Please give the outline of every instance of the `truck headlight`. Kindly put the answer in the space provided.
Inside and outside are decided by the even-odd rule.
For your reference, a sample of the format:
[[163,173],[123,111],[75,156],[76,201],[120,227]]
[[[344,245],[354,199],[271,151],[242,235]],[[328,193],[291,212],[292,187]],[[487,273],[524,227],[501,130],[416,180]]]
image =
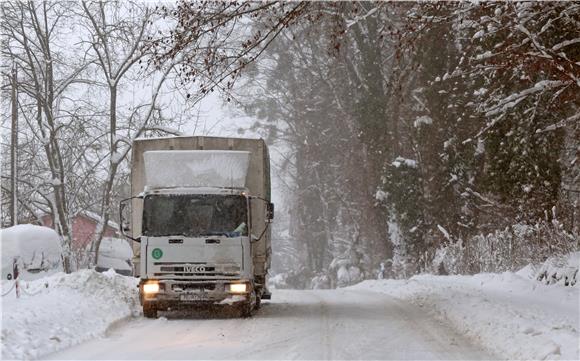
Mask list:
[[243,283],[239,283],[237,284],[231,284],[229,285],[229,289],[230,293],[246,293],[247,291],[247,284]]
[[143,286],[143,292],[146,294],[151,294],[158,293],[160,288],[158,283],[157,282],[151,283],[145,283]]

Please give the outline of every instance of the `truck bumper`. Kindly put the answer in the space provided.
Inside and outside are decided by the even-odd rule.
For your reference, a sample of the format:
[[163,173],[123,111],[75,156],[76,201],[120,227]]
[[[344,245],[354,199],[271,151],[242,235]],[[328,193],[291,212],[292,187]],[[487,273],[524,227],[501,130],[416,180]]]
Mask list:
[[[140,293],[140,301],[142,305],[144,302],[156,304],[158,308],[176,308],[180,306],[195,305],[205,305],[234,304],[249,302],[252,290],[252,286],[251,282],[240,280],[199,281],[179,280],[141,280],[139,285]],[[234,293],[229,291],[229,284],[239,284],[246,283],[246,292],[238,292]],[[152,293],[144,293],[144,285],[148,283],[157,283],[160,291]]]

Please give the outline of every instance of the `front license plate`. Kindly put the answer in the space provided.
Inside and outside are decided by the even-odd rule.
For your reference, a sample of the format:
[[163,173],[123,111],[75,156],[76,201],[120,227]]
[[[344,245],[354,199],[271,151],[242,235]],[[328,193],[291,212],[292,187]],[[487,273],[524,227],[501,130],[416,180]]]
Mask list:
[[193,294],[186,294],[180,295],[180,300],[183,301],[193,301],[206,300],[207,298],[206,294],[204,293],[197,293]]

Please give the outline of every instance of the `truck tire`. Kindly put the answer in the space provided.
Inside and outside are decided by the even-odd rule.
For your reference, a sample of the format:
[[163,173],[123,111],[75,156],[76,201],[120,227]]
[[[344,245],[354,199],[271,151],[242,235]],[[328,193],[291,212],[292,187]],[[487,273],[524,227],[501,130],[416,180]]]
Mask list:
[[261,297],[256,297],[255,308],[255,310],[259,310],[261,307]]
[[252,317],[254,311],[258,310],[258,309],[260,305],[260,299],[255,290],[253,290],[250,294],[249,301],[245,302],[240,305],[240,309],[241,317],[248,318],[248,317]]
[[255,305],[249,302],[244,302],[238,306],[238,310],[241,318],[247,318],[252,317],[252,314],[254,310]]
[[144,302],[143,305],[143,315],[147,318],[157,318],[157,311],[158,311],[155,305],[149,302]]

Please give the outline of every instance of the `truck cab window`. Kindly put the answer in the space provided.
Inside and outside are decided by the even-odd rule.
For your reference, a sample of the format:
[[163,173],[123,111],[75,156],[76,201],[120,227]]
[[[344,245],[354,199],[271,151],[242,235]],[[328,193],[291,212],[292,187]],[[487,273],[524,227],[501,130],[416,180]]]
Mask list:
[[213,235],[242,236],[247,236],[247,227],[240,227],[241,223],[248,224],[246,198],[238,195],[216,195],[212,194],[194,195],[190,194],[180,195],[151,195],[146,197],[144,201],[143,228],[143,236],[173,236],[180,235],[190,237]]

